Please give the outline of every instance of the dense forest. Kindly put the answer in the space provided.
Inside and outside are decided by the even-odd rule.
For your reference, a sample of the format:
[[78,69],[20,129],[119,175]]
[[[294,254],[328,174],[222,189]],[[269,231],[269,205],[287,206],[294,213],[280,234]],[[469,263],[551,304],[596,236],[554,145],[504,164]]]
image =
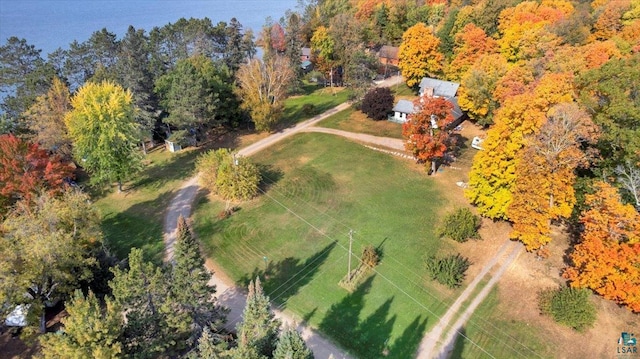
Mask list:
[[[244,29],[236,19],[214,25],[209,19],[184,19],[150,30],[130,28],[121,39],[106,29],[97,30],[90,38],[44,56],[25,39],[9,38],[0,46],[0,211],[1,225],[0,303],[31,303],[30,321],[38,331],[45,304],[55,299],[69,300],[66,336],[44,335],[42,342],[45,357],[154,357],[161,353],[191,357],[233,357],[242,358],[311,356],[293,330],[279,331],[259,282],[251,284],[247,317],[236,342],[220,329],[225,313],[211,299],[202,260],[188,226],[183,222],[174,265],[166,268],[145,261],[140,251],[132,251],[128,259],[113,257],[104,243],[98,214],[72,180],[77,167],[85,168],[93,185],[122,184],[141,168],[146,147],[166,138],[194,143],[213,131],[232,131],[241,127],[264,131],[275,130],[282,116],[285,98],[300,91],[302,81],[310,76],[300,65],[302,48],[310,48],[315,77],[351,88],[356,103],[373,85],[375,74],[387,75],[375,56],[383,45],[398,47],[398,68],[409,87],[417,91],[417,84],[426,76],[460,83],[459,104],[471,120],[487,130],[483,148],[474,158],[466,195],[481,216],[512,223],[512,239],[522,241],[527,249],[544,259],[552,227],[563,224],[574,240],[563,275],[572,287],[586,288],[635,312],[640,312],[640,30],[640,0],[589,1],[447,0],[310,0],[275,21],[268,19],[258,35]],[[80,324],[89,317],[96,335],[87,336]],[[127,323],[122,322],[121,311],[127,312]],[[11,307],[2,304],[3,315]]]

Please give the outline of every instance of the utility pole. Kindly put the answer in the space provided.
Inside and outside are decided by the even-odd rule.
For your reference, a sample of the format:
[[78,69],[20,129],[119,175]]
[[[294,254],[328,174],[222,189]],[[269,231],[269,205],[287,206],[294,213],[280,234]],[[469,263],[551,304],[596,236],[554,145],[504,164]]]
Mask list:
[[351,280],[351,265],[352,249],[353,235],[354,231],[351,229],[350,228],[349,235],[349,249],[348,266],[348,270],[347,277],[349,283]]

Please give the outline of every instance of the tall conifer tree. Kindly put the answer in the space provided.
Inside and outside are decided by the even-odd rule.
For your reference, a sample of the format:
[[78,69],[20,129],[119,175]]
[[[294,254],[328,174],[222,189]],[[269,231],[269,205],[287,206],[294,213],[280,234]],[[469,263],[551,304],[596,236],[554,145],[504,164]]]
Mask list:
[[252,347],[256,349],[259,354],[266,356],[270,356],[273,352],[275,348],[280,326],[280,321],[275,318],[270,306],[269,298],[264,293],[259,277],[257,277],[254,282],[250,282],[249,287],[249,292],[247,298],[247,303],[243,313],[243,321],[238,325],[237,330],[239,338],[239,350],[245,350],[242,348]]

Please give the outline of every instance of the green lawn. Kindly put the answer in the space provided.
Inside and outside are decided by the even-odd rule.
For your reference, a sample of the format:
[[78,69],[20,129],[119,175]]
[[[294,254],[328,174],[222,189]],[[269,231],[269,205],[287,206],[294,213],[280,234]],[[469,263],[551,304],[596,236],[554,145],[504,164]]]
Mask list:
[[400,83],[402,84],[395,85],[391,88],[395,96],[404,97],[416,97],[418,96],[416,92],[412,89],[408,87],[405,83]]
[[311,118],[347,101],[350,95],[351,91],[343,88],[329,87],[319,86],[315,84],[306,84],[303,88],[303,94],[289,97],[285,102],[285,110],[282,122],[282,126],[288,126],[305,120]]
[[460,331],[465,337],[458,335],[451,358],[458,358],[506,358],[550,358],[562,353],[566,353],[566,348],[555,348],[555,344],[551,343],[539,334],[539,328],[530,327],[526,323],[508,318],[499,309],[498,288],[493,288],[487,297],[478,308],[467,323]]
[[[216,260],[235,281],[245,284],[256,275],[263,277],[265,290],[274,302],[291,310],[359,357],[366,358],[382,357],[385,351],[388,358],[407,358],[412,356],[426,329],[433,326],[461,290],[450,291],[425,280],[423,263],[426,256],[451,249],[446,242],[435,238],[433,227],[440,215],[438,210],[443,198],[428,177],[421,171],[416,171],[411,164],[330,135],[306,133],[294,136],[255,156],[255,160],[265,168],[266,178],[263,195],[253,201],[241,204],[238,212],[223,221],[216,217],[225,204],[201,198],[195,211],[195,228],[209,256]],[[369,277],[351,294],[337,285],[347,272],[348,229],[355,230],[353,252],[359,256],[364,245],[373,244],[382,250],[382,260],[375,274]]]
[[109,249],[119,258],[126,258],[131,248],[135,247],[143,249],[147,258],[157,261],[162,260],[164,251],[163,238],[163,231],[164,211],[184,180],[193,175],[195,157],[201,152],[197,149],[191,149],[177,153],[171,153],[160,147],[149,154],[145,159],[147,165],[134,181],[125,184],[123,193],[106,192],[96,200],[96,205],[103,216],[102,227]]
[[[162,260],[164,251],[162,234],[165,209],[184,180],[193,175],[195,159],[205,148],[192,148],[176,153],[171,153],[158,146],[145,157],[146,166],[133,182],[125,184],[125,193],[119,194],[111,190],[94,194],[97,206],[103,216],[102,227],[105,234],[106,242],[112,252],[120,258],[126,258],[131,248],[135,247],[143,249],[147,258],[158,261]],[[303,96],[289,98],[286,103],[285,118],[282,122],[286,125],[302,121],[346,101],[349,94],[347,90],[326,88],[308,84],[303,87]],[[226,138],[224,143],[211,143],[210,146],[229,145],[234,147],[241,143],[245,146],[261,137],[248,136],[252,138],[248,142],[241,139]],[[313,104],[313,111],[306,113],[301,108],[306,104]]]
[[321,127],[332,128],[352,132],[363,133],[378,136],[397,138],[402,138],[402,125],[400,124],[384,120],[380,121],[375,121],[368,118],[361,112],[352,108],[337,113],[318,123],[317,126]]

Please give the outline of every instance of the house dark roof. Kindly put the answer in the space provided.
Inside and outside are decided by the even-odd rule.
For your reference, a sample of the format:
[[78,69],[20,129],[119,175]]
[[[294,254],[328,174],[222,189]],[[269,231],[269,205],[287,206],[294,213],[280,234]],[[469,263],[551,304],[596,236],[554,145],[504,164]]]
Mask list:
[[415,112],[415,107],[412,101],[406,100],[399,100],[397,104],[393,107],[392,111],[397,112],[408,114],[411,114]]
[[429,88],[433,88],[434,93],[433,94],[434,97],[440,97],[451,98],[455,97],[460,84],[452,82],[446,81],[430,78],[425,77],[421,81],[419,85],[420,89],[420,94],[424,93],[425,89]]
[[448,101],[453,104],[454,107],[451,112],[453,116],[456,120],[462,117],[464,113],[463,112],[459,106],[457,97],[452,97],[454,98],[449,98]]
[[399,47],[389,46],[390,45],[386,45],[382,46],[378,54],[379,58],[396,59],[397,61],[398,57]]

